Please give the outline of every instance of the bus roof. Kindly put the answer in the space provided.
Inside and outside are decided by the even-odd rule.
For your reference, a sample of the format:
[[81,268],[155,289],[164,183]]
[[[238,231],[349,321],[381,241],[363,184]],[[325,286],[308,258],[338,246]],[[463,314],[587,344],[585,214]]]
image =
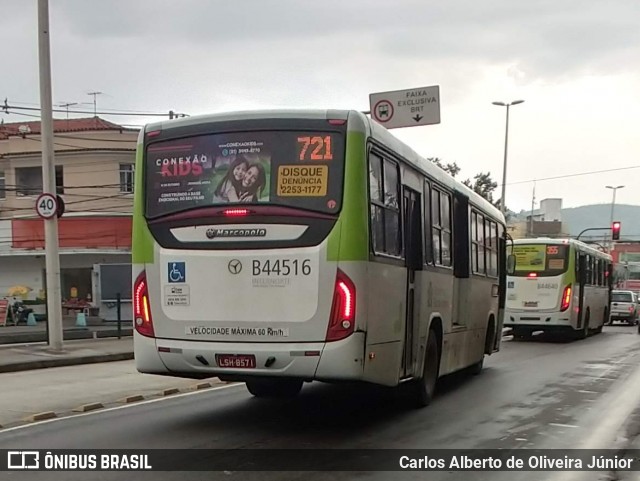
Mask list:
[[590,245],[575,239],[567,238],[551,238],[540,237],[536,238],[532,238],[516,239],[513,241],[515,245],[536,244],[565,245],[571,245],[582,251],[610,259],[612,259],[611,255],[610,255],[595,248]]
[[427,175],[446,187],[464,194],[469,198],[470,202],[504,225],[506,220],[500,210],[484,198],[454,178],[438,166],[421,156],[406,144],[393,135],[388,129],[359,111],[352,110],[310,109],[282,109],[270,110],[266,109],[228,112],[193,116],[150,123],[145,126],[144,132],[159,130],[166,130],[213,122],[244,120],[300,118],[307,119],[336,119],[349,120],[349,130],[362,132],[372,137],[395,152],[423,174]]

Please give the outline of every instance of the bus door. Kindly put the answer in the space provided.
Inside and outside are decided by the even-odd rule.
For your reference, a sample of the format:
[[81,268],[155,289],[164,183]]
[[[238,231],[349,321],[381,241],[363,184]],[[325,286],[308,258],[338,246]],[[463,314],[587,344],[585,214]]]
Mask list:
[[583,314],[585,294],[585,289],[587,278],[587,272],[589,264],[589,256],[577,253],[577,274],[576,279],[578,283],[578,304],[577,323],[576,325],[577,329],[583,328],[584,312]]
[[403,196],[403,215],[404,221],[403,225],[405,258],[407,273],[405,330],[404,345],[400,377],[405,378],[415,375],[414,371],[418,351],[419,329],[419,320],[416,315],[416,307],[417,303],[416,295],[418,291],[416,271],[421,270],[423,263],[423,257],[421,197],[419,193],[405,186]]

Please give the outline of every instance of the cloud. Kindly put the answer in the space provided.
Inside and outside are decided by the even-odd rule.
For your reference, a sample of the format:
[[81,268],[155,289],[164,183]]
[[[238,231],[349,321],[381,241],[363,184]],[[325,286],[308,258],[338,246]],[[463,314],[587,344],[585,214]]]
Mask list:
[[[90,102],[87,91],[103,91],[97,107],[165,112],[171,109],[192,114],[256,108],[295,107],[368,109],[368,93],[440,84],[442,124],[393,132],[422,154],[460,163],[463,179],[489,169],[497,180],[501,179],[504,139],[504,109],[492,106],[490,101],[523,98],[527,102],[513,111],[509,148],[509,180],[527,180],[553,173],[561,174],[627,165],[640,158],[640,143],[636,131],[640,118],[640,28],[640,4],[635,0],[604,2],[600,0],[537,0],[533,2],[510,0],[322,0],[112,0],[106,1],[50,0],[54,102]],[[39,102],[36,1],[10,0],[3,2],[0,27],[3,52],[0,100]],[[538,184],[537,196],[565,196],[567,204],[609,199],[600,182],[616,182],[614,174]],[[509,187],[506,195],[517,206],[530,206],[531,184]],[[109,117],[120,123],[142,123],[146,119]],[[626,183],[640,183],[640,172],[630,171]],[[633,188],[621,193],[621,202],[634,200]],[[1,114],[7,122],[18,118]]]

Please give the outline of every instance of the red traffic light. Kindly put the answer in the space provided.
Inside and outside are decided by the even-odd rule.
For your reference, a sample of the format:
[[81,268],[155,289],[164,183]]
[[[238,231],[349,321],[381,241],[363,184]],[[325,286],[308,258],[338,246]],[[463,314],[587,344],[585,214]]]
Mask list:
[[612,224],[612,240],[619,240],[620,238],[621,222],[615,220]]

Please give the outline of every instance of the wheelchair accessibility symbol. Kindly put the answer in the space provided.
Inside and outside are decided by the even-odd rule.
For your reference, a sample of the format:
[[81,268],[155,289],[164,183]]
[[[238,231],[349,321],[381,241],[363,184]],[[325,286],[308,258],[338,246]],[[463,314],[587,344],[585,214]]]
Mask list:
[[186,267],[185,262],[173,262],[168,264],[168,279],[169,283],[181,283],[186,282]]

